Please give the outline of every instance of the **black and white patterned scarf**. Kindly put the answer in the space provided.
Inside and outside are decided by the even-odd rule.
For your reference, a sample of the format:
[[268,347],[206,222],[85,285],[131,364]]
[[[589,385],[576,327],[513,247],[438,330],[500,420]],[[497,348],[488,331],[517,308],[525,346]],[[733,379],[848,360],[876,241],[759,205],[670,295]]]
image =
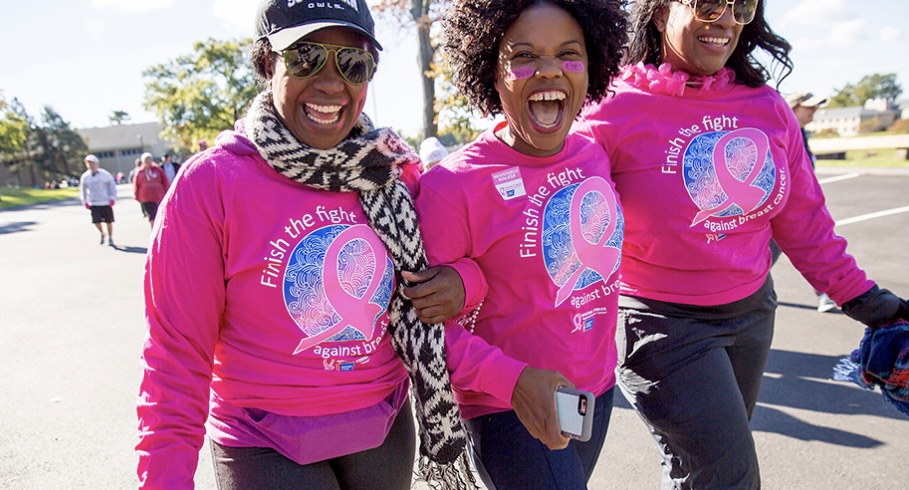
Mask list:
[[410,376],[420,435],[420,455],[417,476],[435,488],[476,488],[466,451],[467,437],[457,404],[452,393],[446,362],[443,326],[422,324],[412,304],[401,292],[410,284],[402,278],[401,271],[421,271],[428,267],[414,207],[408,188],[399,179],[403,165],[418,162],[418,158],[407,144],[390,129],[375,129],[366,115],[362,113],[349,137],[334,148],[326,150],[314,149],[300,142],[277,116],[270,89],[256,96],[245,121],[247,135],[267,163],[287,178],[318,189],[333,191],[357,191],[369,224],[383,242],[393,259],[397,288],[391,299],[389,315],[392,344]]

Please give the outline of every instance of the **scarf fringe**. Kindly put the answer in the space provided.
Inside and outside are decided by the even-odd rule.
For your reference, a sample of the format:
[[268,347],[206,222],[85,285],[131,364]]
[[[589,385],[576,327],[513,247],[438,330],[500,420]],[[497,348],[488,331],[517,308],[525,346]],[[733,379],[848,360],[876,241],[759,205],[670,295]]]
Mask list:
[[849,357],[843,357],[833,369],[834,373],[833,376],[833,380],[851,382],[865,389],[871,391],[875,387],[864,382],[861,375],[861,366]]
[[457,459],[447,464],[437,463],[424,456],[419,457],[417,468],[415,472],[415,480],[426,484],[433,490],[479,490],[475,476],[471,466],[470,459],[466,451],[461,453]]

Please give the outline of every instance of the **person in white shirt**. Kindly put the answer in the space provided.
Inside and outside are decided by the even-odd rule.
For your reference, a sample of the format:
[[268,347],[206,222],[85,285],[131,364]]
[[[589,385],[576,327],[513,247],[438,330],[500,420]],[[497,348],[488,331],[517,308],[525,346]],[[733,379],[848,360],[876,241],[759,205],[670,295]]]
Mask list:
[[87,169],[80,177],[80,198],[85,208],[91,210],[92,222],[101,234],[100,244],[104,245],[105,237],[101,222],[106,223],[108,245],[113,247],[112,234],[112,225],[114,221],[113,207],[115,203],[117,191],[113,176],[106,170],[100,167],[100,162],[97,156],[90,154],[84,158]]

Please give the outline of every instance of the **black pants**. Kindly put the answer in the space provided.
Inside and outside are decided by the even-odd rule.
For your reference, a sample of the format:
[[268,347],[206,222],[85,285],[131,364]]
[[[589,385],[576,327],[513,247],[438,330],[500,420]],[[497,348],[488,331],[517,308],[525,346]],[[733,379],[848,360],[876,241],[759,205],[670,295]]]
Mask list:
[[224,446],[211,441],[213,461],[219,490],[234,490],[349,489],[406,490],[410,488],[412,479],[416,445],[414,423],[409,403],[405,403],[397,417],[387,437],[381,446],[356,453],[306,465],[298,464],[270,448]]
[[749,422],[756,403],[773,335],[776,299],[769,276],[761,289],[747,298],[730,304],[707,307],[685,305],[621,296],[617,339],[619,363],[619,386],[649,429],[664,456],[661,490],[720,489],[760,489],[760,472]]

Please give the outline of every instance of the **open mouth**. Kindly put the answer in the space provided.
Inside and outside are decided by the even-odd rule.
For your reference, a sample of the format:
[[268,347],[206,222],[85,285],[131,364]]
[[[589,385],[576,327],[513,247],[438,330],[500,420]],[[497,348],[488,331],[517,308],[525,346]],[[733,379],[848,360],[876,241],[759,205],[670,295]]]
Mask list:
[[320,105],[308,103],[304,105],[304,112],[309,119],[317,124],[328,125],[337,122],[340,118],[340,114],[343,108],[341,105]]
[[529,114],[531,119],[534,123],[542,128],[547,129],[558,127],[561,123],[563,119],[564,107],[566,96],[564,92],[552,90],[532,94],[528,100]]

